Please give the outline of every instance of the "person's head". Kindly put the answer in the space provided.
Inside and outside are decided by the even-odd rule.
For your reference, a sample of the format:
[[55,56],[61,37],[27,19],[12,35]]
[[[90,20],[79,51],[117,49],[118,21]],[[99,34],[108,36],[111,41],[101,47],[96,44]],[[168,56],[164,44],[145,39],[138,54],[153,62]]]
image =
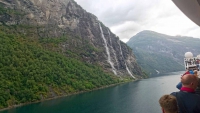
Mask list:
[[197,88],[198,82],[198,77],[193,74],[187,74],[183,76],[182,75],[181,80],[183,87],[187,87],[195,90]]
[[194,75],[198,77],[198,71],[196,70],[192,71],[194,72]]
[[177,113],[178,111],[178,107],[176,97],[175,97],[172,95],[164,95],[159,99],[159,103],[162,109],[162,112],[165,113]]

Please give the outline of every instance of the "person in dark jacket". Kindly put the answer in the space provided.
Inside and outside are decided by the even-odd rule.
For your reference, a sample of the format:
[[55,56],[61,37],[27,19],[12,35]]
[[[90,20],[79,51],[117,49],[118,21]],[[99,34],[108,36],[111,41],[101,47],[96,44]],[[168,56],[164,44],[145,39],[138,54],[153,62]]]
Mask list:
[[197,95],[195,92],[196,87],[197,89],[198,83],[198,77],[193,75],[194,74],[187,74],[183,76],[182,75],[181,80],[182,86],[179,92],[174,92],[170,94],[174,96],[175,96],[177,100],[178,103],[179,113],[200,113],[200,95]]
[[200,95],[200,78],[198,78],[198,85],[195,91],[196,94]]
[[[198,77],[198,71],[196,70],[192,71],[191,69],[190,71],[186,71],[182,76],[187,75],[185,74],[190,74],[194,75]],[[195,93],[200,95],[200,78],[198,78],[198,84],[196,90],[195,88]],[[176,86],[176,88],[180,90],[182,86],[182,83],[180,81]]]

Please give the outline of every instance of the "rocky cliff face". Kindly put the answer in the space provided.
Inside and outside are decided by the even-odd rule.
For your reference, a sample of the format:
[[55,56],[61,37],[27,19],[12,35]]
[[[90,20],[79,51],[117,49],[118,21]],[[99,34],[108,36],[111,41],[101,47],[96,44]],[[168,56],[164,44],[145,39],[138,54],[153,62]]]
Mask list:
[[86,11],[79,6],[75,1],[71,0],[0,0],[1,7],[4,7],[3,11],[8,13],[0,13],[0,24],[8,26],[16,26],[20,25],[27,26],[33,26],[31,30],[24,29],[17,29],[17,31],[24,34],[28,34],[39,39],[49,39],[63,37],[67,37],[67,40],[63,41],[58,48],[62,48],[62,53],[69,57],[69,51],[78,54],[77,58],[89,63],[102,66],[106,70],[113,73],[118,76],[128,75],[134,78],[138,78],[143,74],[140,67],[138,66],[134,56],[131,49],[124,43],[119,40],[109,29],[100,22],[96,16]]

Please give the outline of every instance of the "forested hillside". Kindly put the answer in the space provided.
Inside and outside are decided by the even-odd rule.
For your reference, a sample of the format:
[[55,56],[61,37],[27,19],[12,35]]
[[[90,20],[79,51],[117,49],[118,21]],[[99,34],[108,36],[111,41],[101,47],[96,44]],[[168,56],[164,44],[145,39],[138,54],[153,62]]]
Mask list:
[[[62,0],[58,1],[40,0],[12,0],[14,1],[6,0],[2,0],[0,3],[0,25],[9,26],[14,26],[16,31],[14,31],[24,35],[29,38],[33,37],[39,40],[45,45],[45,48],[60,52],[66,56],[69,56],[88,63],[101,66],[103,70],[108,71],[113,73],[117,76],[130,76],[134,78],[142,78],[144,74],[139,66],[138,66],[132,51],[125,43],[121,42],[117,36],[111,32],[109,28],[104,25],[95,15],[89,13],[85,10],[73,0]],[[44,43],[48,42],[55,42],[48,45]],[[54,46],[54,43],[59,44],[58,46]]]
[[25,103],[34,102],[56,97],[104,87],[110,85],[147,77],[141,68],[137,63],[134,55],[130,47],[129,47],[124,43],[114,34],[94,15],[85,10],[73,0],[0,0],[0,80],[0,108],[11,107],[15,105],[20,105]]
[[95,66],[88,63],[81,62],[74,58],[64,56],[62,53],[57,50],[49,51],[54,48],[47,48],[47,44],[48,45],[58,46],[58,41],[64,38],[59,38],[46,42],[38,40],[35,38],[28,38],[22,35],[15,33],[11,32],[14,27],[6,27],[0,26],[0,52],[1,50],[0,59],[0,96],[0,108],[2,108],[14,105],[21,103],[26,103],[53,97],[58,96],[65,95],[76,92],[89,90],[112,84],[118,83],[121,81],[117,77],[110,73],[109,72],[105,73],[101,67],[97,65]]

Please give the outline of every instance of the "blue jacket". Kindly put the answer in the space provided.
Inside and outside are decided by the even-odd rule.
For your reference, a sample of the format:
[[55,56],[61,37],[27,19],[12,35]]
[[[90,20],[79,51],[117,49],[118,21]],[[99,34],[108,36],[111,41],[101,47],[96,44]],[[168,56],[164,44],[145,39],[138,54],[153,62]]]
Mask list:
[[191,93],[183,91],[178,91],[180,92],[174,92],[170,94],[174,96],[175,96],[177,100],[179,109],[179,113],[200,113],[200,95],[194,94],[196,93]]

